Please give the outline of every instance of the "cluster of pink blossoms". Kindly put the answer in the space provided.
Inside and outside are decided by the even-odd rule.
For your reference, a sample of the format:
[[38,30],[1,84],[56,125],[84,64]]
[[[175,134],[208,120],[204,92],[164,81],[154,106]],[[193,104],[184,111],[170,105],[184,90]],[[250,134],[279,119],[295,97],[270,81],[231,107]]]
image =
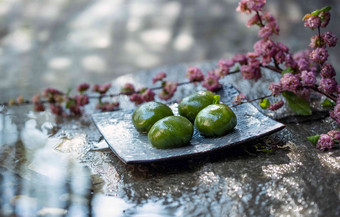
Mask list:
[[340,131],[336,130],[332,130],[325,134],[321,134],[319,139],[318,140],[316,144],[316,148],[317,148],[323,151],[324,150],[329,149],[329,150],[333,148],[335,143],[335,142],[339,143],[340,137]]
[[167,100],[171,99],[174,95],[174,94],[177,90],[177,87],[178,83],[176,82],[164,81],[164,78],[166,78],[166,73],[162,72],[159,72],[153,79],[153,83],[155,83],[158,81],[160,81],[162,86],[162,88],[160,92],[158,93],[158,97],[163,100]]
[[[136,103],[134,104],[139,105],[143,103],[143,102],[147,102],[152,101],[154,100],[155,94],[151,89],[147,88],[143,88],[135,92],[126,93],[128,92],[121,91],[121,93],[126,95],[130,95],[129,97],[130,101]],[[129,85],[133,85],[131,84],[127,84],[124,86]],[[133,87],[132,89],[134,90],[134,87],[132,86]]]
[[[34,111],[41,112],[46,110],[44,103],[49,103],[49,106],[52,113],[58,116],[62,116],[66,117],[71,116],[79,116],[83,114],[85,105],[89,104],[89,97],[86,93],[89,89],[91,85],[84,83],[77,86],[78,95],[71,96],[60,91],[56,89],[50,88],[45,89],[41,95],[37,94],[32,97],[32,102],[34,106]],[[107,92],[110,88],[112,84],[106,84],[102,85],[93,85],[93,91],[99,93],[100,95],[98,98],[100,99],[98,104],[97,104],[96,108],[102,111],[112,111],[116,110],[119,106],[119,102],[108,103],[110,102],[102,102],[101,99]]]
[[37,94],[32,97],[32,101],[34,104],[34,111],[45,111],[45,107],[41,99],[42,98],[46,99],[50,105],[50,109],[53,114],[60,116],[77,116],[83,114],[83,107],[89,103],[89,99],[88,96],[83,94],[84,92],[88,90],[89,86],[88,84],[80,84],[77,89],[79,91],[79,95],[72,97],[58,90],[52,88],[48,88],[44,90],[42,95]]

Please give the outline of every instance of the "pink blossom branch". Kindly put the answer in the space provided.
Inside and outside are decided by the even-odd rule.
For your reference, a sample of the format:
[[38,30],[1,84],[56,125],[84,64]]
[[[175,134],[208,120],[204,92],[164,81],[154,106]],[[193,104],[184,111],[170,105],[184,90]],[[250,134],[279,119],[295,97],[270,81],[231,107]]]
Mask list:
[[[87,97],[90,99],[99,99],[117,97],[121,95],[128,95],[136,93],[138,93],[138,91],[130,91],[132,92],[118,93],[109,94],[105,94],[95,95],[97,96],[91,95]],[[19,103],[14,103],[13,105],[17,106],[22,105],[29,105],[34,104],[32,101],[28,100],[24,100],[23,102]],[[187,81],[185,82],[181,82],[177,84],[177,86],[181,86],[186,85],[192,83],[196,83],[194,82]],[[240,72],[240,70],[238,69],[228,73],[228,75],[234,74]],[[157,86],[159,87],[155,87],[149,88],[152,90],[159,90],[163,88],[162,86]],[[4,103],[0,103],[0,106],[9,106],[9,103],[7,102],[2,102]],[[47,103],[51,103],[47,100],[42,100],[38,103],[46,104]]]
[[[320,90],[315,86],[309,87],[311,86],[306,86],[304,87],[309,88],[316,92],[320,93],[320,94],[324,95],[335,102],[337,101],[336,97],[326,93]],[[279,69],[273,66],[269,65],[263,66],[265,65],[260,65],[263,67],[269,69],[278,73],[282,73],[282,70]]]

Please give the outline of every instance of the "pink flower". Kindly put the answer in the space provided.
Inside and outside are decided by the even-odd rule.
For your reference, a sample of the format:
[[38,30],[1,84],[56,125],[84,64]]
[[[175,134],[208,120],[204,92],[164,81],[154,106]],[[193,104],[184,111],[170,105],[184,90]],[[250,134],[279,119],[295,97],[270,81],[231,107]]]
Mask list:
[[247,3],[247,7],[251,10],[257,11],[261,11],[263,7],[266,3],[266,0],[248,0]]
[[306,71],[302,71],[301,74],[301,76],[300,76],[304,85],[307,86],[314,86],[316,82],[316,77],[314,73],[315,72],[309,71],[311,72]]
[[[255,25],[260,25],[260,21],[259,16],[255,15],[249,19],[247,23],[247,27],[252,27],[250,26],[257,24]],[[262,16],[261,17],[262,19]]]
[[17,104],[22,104],[24,101],[24,97],[22,96],[18,96],[16,100]]
[[309,71],[310,67],[310,63],[308,59],[304,58],[301,58],[297,60],[297,64],[300,71]]
[[285,64],[287,67],[291,67],[293,69],[297,68],[298,66],[296,62],[292,56],[291,54],[287,54],[285,60]]
[[52,113],[56,115],[62,115],[63,111],[63,109],[60,105],[54,104],[50,104],[50,108]]
[[283,100],[281,100],[275,103],[270,105],[268,109],[274,111],[280,109],[284,104]]
[[39,103],[41,101],[41,97],[39,93],[37,94],[35,94],[32,98],[32,102],[35,103]]
[[319,89],[321,90],[328,94],[332,94],[336,91],[337,87],[337,83],[334,79],[330,78],[323,78],[320,80]]
[[159,92],[158,96],[163,100],[168,100],[172,98],[177,89],[177,83],[175,82],[166,82],[161,92]]
[[206,89],[211,91],[215,91],[221,88],[221,84],[219,82],[219,77],[213,74],[214,73],[209,73],[207,77],[206,75],[205,78],[202,84],[202,86],[206,88]]
[[312,15],[310,16],[306,19],[304,21],[304,26],[306,27],[310,27],[308,28],[314,29],[321,26],[321,21],[320,17]]
[[68,109],[70,109],[70,114],[74,116],[78,116],[82,114],[82,110],[81,109],[78,105],[73,105],[75,106],[72,106]]
[[332,149],[334,145],[334,141],[333,140],[329,135],[325,134],[321,134],[319,139],[316,145],[316,148],[322,150],[322,151],[326,149]]
[[86,95],[78,95],[75,97],[76,103],[78,106],[84,106],[88,104],[89,102],[89,97]]
[[243,65],[240,70],[242,75],[243,79],[250,80],[257,80],[262,77],[261,72],[259,68],[255,68],[248,65]]
[[233,60],[224,59],[226,60],[221,59],[220,61],[219,59],[218,66],[219,64],[220,68],[214,70],[214,74],[220,77],[224,77],[225,76],[229,73],[230,69],[234,64]]
[[273,91],[272,92],[273,97],[274,96],[278,96],[282,91],[282,88],[280,83],[271,83],[269,86],[269,90]]
[[204,80],[204,76],[202,72],[199,68],[195,67],[189,67],[186,73],[186,77],[189,77],[189,81],[192,82],[199,82]]
[[248,0],[241,0],[239,3],[237,9],[236,7],[236,11],[243,13],[247,13],[250,14],[251,12],[252,11],[248,8],[247,4]]
[[328,63],[324,65],[323,64],[321,71],[321,76],[325,78],[333,78],[336,74],[336,73],[332,65]]
[[311,50],[309,49],[305,49],[307,50],[302,50],[295,53],[293,57],[295,59],[293,60],[298,60],[302,58],[304,59],[308,59],[311,52]]
[[34,103],[34,111],[39,112],[45,111],[45,108],[43,104],[41,103]]
[[106,83],[108,84],[101,85],[99,89],[99,93],[105,94],[103,93],[105,93],[110,89],[112,84],[110,83]]
[[330,111],[330,116],[335,120],[336,120],[337,123],[340,124],[340,104],[338,103],[337,103],[333,110]]
[[83,92],[89,89],[90,85],[86,83],[83,83],[79,85],[78,84],[77,89],[79,92]]
[[258,36],[264,38],[264,39],[268,39],[272,34],[274,34],[278,35],[279,33],[279,26],[275,23],[277,22],[269,22],[263,27],[262,27],[258,33]]
[[126,95],[130,95],[135,92],[135,88],[133,84],[129,83],[126,83],[121,89],[120,93]]
[[329,21],[330,21],[331,15],[329,12],[321,12],[319,15],[319,16],[321,19],[321,27],[324,28],[328,25]]
[[325,32],[322,36],[323,40],[330,46],[328,47],[335,47],[337,43],[337,39],[338,40],[335,34],[334,34],[330,32]]
[[309,45],[312,49],[314,49],[318,47],[322,47],[323,48],[325,47],[325,43],[323,38],[318,35],[315,35],[311,37],[311,41]]
[[233,101],[233,103],[241,104],[243,100],[247,99],[246,98],[244,94],[243,93],[239,93],[241,94],[237,95]]
[[280,78],[280,83],[281,85],[283,90],[285,90],[290,91],[295,93],[297,90],[297,89],[301,84],[300,85],[300,80],[297,76],[290,73],[285,73],[281,79]]
[[157,81],[161,81],[166,77],[166,73],[165,72],[161,72],[157,74],[152,80],[152,81],[154,85]]
[[327,133],[327,134],[335,140],[340,140],[340,131],[338,130],[332,130]]
[[255,52],[248,52],[246,56],[248,58],[256,58],[260,56],[260,55]]
[[119,103],[117,102],[108,103],[110,102],[105,102],[101,104],[97,104],[96,107],[98,109],[99,109],[104,112],[107,111],[114,111],[119,109]]
[[143,103],[143,100],[140,94],[136,93],[133,94],[129,96],[131,97],[129,97],[130,101],[135,103],[135,105],[139,105]]
[[108,84],[101,85],[95,84],[93,87],[93,91],[97,92],[101,94],[105,94],[111,87],[111,83],[106,83]]
[[215,75],[220,78],[222,78],[228,74],[230,72],[228,71],[223,70],[220,66],[219,68],[214,69],[211,71],[209,72]]
[[91,89],[95,92],[98,92],[100,87],[100,85],[96,84],[92,86],[94,87]]
[[153,101],[154,99],[155,93],[150,89],[146,89],[145,91],[141,93],[141,97],[144,102],[146,102]]
[[252,80],[250,79],[257,80],[262,77],[260,66],[260,61],[256,58],[249,58],[248,61],[248,65],[242,65],[240,70],[242,75],[243,79]]
[[43,97],[44,97],[49,101],[47,102],[53,103],[57,102],[60,103],[64,101],[64,94],[60,91],[52,88],[48,88],[43,91]]
[[277,42],[277,48],[285,53],[288,53],[289,51],[288,45],[287,47],[285,44],[284,44],[280,42]]
[[235,64],[233,60],[225,59],[226,60],[221,59],[220,61],[219,59],[218,65],[220,66],[220,70],[219,73],[221,76],[222,77],[226,76],[229,72],[230,71],[230,67],[231,67]]
[[238,63],[242,65],[247,64],[247,57],[243,54],[236,54],[232,59],[232,60],[234,63]]
[[56,89],[52,88],[48,88],[43,91],[43,96],[47,98],[52,95],[60,95],[64,94],[60,91]]
[[310,56],[309,56],[312,61],[317,62],[321,64],[322,64],[327,60],[329,55],[327,50],[324,48],[317,48],[313,50],[310,54]]

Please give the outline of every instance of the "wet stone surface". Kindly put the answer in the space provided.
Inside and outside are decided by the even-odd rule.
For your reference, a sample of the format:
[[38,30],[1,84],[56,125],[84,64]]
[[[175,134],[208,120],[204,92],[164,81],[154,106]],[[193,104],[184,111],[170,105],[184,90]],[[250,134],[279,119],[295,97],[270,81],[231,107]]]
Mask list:
[[[1,215],[6,216],[15,214],[25,216],[45,215],[49,214],[75,216],[85,216],[91,214],[95,216],[170,216],[327,216],[336,216],[340,214],[340,148],[324,152],[315,149],[307,140],[307,136],[325,132],[337,126],[330,118],[306,122],[297,123],[299,119],[290,117],[295,123],[286,123],[285,129],[268,137],[205,156],[176,161],[143,165],[125,165],[109,150],[95,150],[91,148],[103,145],[103,139],[88,115],[79,119],[57,119],[48,112],[38,114],[29,112],[29,107],[11,108],[7,111],[2,110],[0,117],[1,141],[0,160],[0,189]],[[126,80],[138,84],[149,84],[151,76],[162,69],[157,69],[138,73],[140,77],[128,75],[113,81],[114,85]],[[170,73],[170,81],[183,77],[182,71],[187,65],[183,64],[166,68]],[[199,88],[190,86],[181,86],[175,97],[178,99]],[[211,68],[217,62],[209,62],[198,65],[204,69]],[[237,87],[255,85],[245,81],[232,83]],[[266,90],[257,84],[256,88],[252,87],[255,95]],[[274,115],[267,112],[267,115],[279,118],[284,123],[287,118],[282,114]],[[127,110],[134,106],[125,100],[122,107]],[[225,80],[238,80],[236,75]]]

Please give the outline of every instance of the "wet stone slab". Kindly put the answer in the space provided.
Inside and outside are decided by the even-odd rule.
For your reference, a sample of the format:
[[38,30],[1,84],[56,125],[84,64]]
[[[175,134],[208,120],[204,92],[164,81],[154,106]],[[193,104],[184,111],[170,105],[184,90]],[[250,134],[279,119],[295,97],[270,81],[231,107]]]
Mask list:
[[[169,162],[153,163],[145,165],[126,165],[108,149],[97,151],[92,149],[104,141],[101,135],[88,115],[79,119],[56,119],[48,112],[37,114],[27,112],[30,108],[21,107],[2,112],[0,120],[1,136],[0,167],[1,215],[7,215],[25,213],[66,213],[71,216],[92,214],[97,217],[110,213],[114,216],[132,216],[136,215],[155,216],[328,216],[336,216],[340,214],[340,148],[325,152],[318,151],[306,140],[307,136],[325,132],[337,126],[330,118],[299,123],[285,123],[286,117],[279,114],[264,113],[272,117],[279,117],[282,122],[286,124],[286,128],[279,132],[211,155],[195,157]],[[184,70],[188,65],[185,64],[142,72],[136,76],[127,76],[114,80],[113,85],[126,81],[148,85],[154,74],[165,69],[169,74],[169,80],[178,80],[183,78]],[[254,95],[268,91],[259,84],[252,84],[246,81],[239,81],[236,74],[223,82],[234,81],[233,85],[237,88],[245,86],[252,88]],[[191,92],[198,90],[199,86],[181,86],[174,99],[179,99]],[[217,62],[196,64],[205,70],[213,67]],[[124,110],[130,110],[135,107],[122,97]],[[93,111],[93,105],[89,105],[89,112]]]

